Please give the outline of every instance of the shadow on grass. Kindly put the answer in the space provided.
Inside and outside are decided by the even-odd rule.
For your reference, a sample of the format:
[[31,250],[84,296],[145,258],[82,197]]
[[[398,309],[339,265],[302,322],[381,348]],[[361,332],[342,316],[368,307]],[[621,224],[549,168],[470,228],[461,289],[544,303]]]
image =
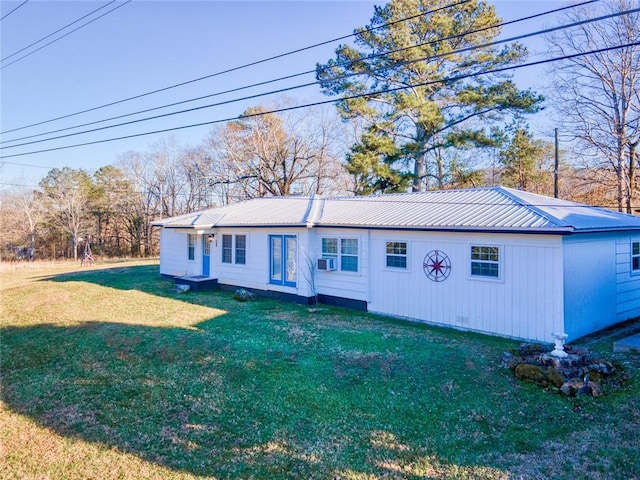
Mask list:
[[72,272],[53,275],[40,278],[40,281],[71,282],[87,282],[98,285],[121,290],[138,290],[145,293],[163,296],[175,296],[171,290],[174,284],[173,281],[161,277],[158,264],[150,265],[122,266],[112,266],[101,268],[89,268]]
[[[503,472],[483,465],[485,455],[491,452],[492,429],[475,412],[485,408],[476,396],[467,398],[456,382],[481,381],[471,359],[455,381],[448,372],[460,367],[468,353],[453,354],[451,338],[419,328],[405,336],[407,325],[379,322],[364,324],[333,314],[320,318],[305,318],[303,308],[270,301],[238,303],[227,292],[171,294],[172,282],[160,278],[156,265],[85,271],[49,277],[49,281],[88,283],[122,291],[134,290],[190,304],[224,309],[227,313],[182,329],[166,323],[160,328],[150,320],[126,323],[105,321],[95,317],[73,325],[43,324],[4,328],[2,336],[2,396],[9,408],[64,436],[106,445],[180,472],[229,478],[347,478],[357,476],[416,478],[445,476],[448,471],[468,472],[478,478],[503,478]],[[126,305],[119,308],[136,310],[138,298],[99,291],[94,294]],[[439,369],[425,375],[436,357]],[[462,402],[458,408],[448,409],[453,399]],[[435,340],[425,350],[425,340]]]
[[[70,327],[47,325],[3,330],[2,397],[12,410],[30,417],[59,434],[111,446],[178,471],[225,477],[290,478],[331,478],[339,473],[364,471],[381,476],[392,474],[408,478],[425,478],[405,466],[415,464],[416,472],[442,467],[425,437],[441,428],[437,419],[409,444],[398,439],[417,427],[412,420],[426,421],[424,415],[411,413],[413,402],[382,406],[393,398],[393,368],[403,369],[398,358],[376,356],[321,358],[306,347],[307,361],[300,361],[301,350],[271,349],[258,342],[252,345],[225,335],[223,339],[201,330],[159,329],[110,323],[92,322]],[[377,378],[384,390],[377,393],[366,384]]]
[[[626,420],[612,430],[609,416],[584,421],[563,398],[518,385],[496,366],[505,340],[391,322],[371,321],[368,316],[322,315],[310,319],[303,308],[264,301],[239,304],[229,294],[211,293],[171,294],[172,283],[160,278],[157,265],[86,271],[49,278],[57,282],[86,282],[122,291],[135,290],[196,305],[222,308],[228,313],[185,329],[167,325],[87,321],[69,326],[48,324],[4,328],[2,336],[2,396],[9,408],[64,436],[106,445],[180,472],[224,478],[505,478],[514,472],[533,473],[525,478],[549,477],[564,473],[562,465],[543,451],[544,442],[559,442],[574,433],[602,425],[601,443],[613,430],[627,433]],[[638,441],[633,439],[628,449],[618,448],[615,455],[623,460]],[[603,458],[595,449],[592,462]],[[588,451],[577,443],[576,451]],[[122,302],[128,296],[113,296]]]

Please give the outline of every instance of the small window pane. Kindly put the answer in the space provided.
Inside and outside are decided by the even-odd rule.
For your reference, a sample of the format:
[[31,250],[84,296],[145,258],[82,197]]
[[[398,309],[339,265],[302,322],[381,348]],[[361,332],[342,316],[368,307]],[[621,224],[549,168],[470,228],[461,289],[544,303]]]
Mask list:
[[358,272],[358,256],[341,256],[341,270],[345,271]]
[[235,263],[238,264],[242,264],[242,265],[246,264],[246,235],[235,235]]
[[286,237],[286,278],[286,282],[294,283],[296,282],[297,262],[297,253],[296,244],[297,242],[295,237]]
[[195,255],[196,235],[194,234],[189,234],[187,235],[188,243],[188,260],[193,260],[195,259]]
[[406,242],[387,242],[386,245],[386,250],[388,254],[405,255],[406,255],[407,251],[407,246]]
[[342,239],[341,244],[341,253],[349,255],[358,255],[358,239]]
[[322,238],[322,251],[323,255],[335,256],[338,252],[338,239],[334,238]]
[[232,235],[222,235],[222,263],[232,263]]
[[640,271],[640,242],[632,242],[632,271]]
[[471,270],[472,275],[485,276],[498,278],[499,276],[498,264],[492,263],[472,262],[472,272]]
[[271,279],[274,281],[282,281],[282,237],[278,236],[273,236],[275,237],[271,237]]
[[392,268],[406,268],[407,265],[407,261],[406,257],[402,256],[396,256],[388,255],[386,261],[386,266]]
[[407,242],[386,242],[386,267],[391,268],[398,268],[407,269]]
[[491,246],[471,246],[471,276],[481,276],[499,278],[499,247]]

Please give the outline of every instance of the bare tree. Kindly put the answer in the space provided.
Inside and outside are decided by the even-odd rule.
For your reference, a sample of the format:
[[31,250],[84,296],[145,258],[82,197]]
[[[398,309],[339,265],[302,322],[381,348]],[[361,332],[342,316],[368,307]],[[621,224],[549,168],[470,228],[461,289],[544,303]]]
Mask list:
[[341,179],[346,175],[339,160],[340,155],[333,145],[336,137],[335,122],[323,110],[310,110],[303,113],[273,114],[265,107],[255,107],[247,110],[239,119],[213,131],[207,145],[211,153],[211,161],[216,165],[211,168],[212,176],[211,184],[217,186],[219,194],[223,193],[227,198],[223,203],[227,203],[230,195],[237,200],[256,197],[298,194],[319,194],[344,192],[345,183]]
[[0,243],[2,247],[1,252],[8,258],[12,258],[17,254],[22,258],[34,259],[36,254],[36,237],[38,230],[42,227],[45,211],[42,204],[42,196],[40,192],[32,190],[16,190],[14,191],[4,191],[0,196],[0,224],[2,228],[0,232]]
[[[637,146],[640,138],[640,97],[638,92],[640,75],[640,15],[637,11],[567,29],[549,38],[553,56],[563,56],[581,54],[554,64],[554,80],[552,96],[565,130],[570,130],[582,146],[584,152],[595,156],[602,162],[606,163],[615,175],[615,192],[618,210],[631,213],[636,185]],[[599,4],[601,11],[595,12],[593,4],[572,10],[566,17],[566,22],[577,22],[594,16],[598,13],[612,14],[625,12],[637,6],[637,2],[630,0],[608,0]],[[612,50],[596,53],[587,53],[594,50],[615,46],[622,46]]]
[[33,262],[36,252],[35,247],[37,230],[41,225],[46,213],[43,207],[41,192],[31,191],[22,191],[14,197],[16,213],[21,221],[24,230],[29,239],[29,244],[28,259]]
[[155,250],[155,243],[150,224],[154,220],[160,217],[162,192],[162,186],[158,184],[158,180],[153,170],[147,163],[144,154],[131,151],[119,156],[118,166],[125,174],[131,185],[132,195],[123,207],[126,227],[130,240],[131,254],[135,256],[140,255],[151,255]]
[[47,218],[52,226],[70,237],[73,258],[77,261],[78,246],[80,235],[86,233],[89,226],[88,212],[92,183],[91,178],[88,173],[83,170],[76,170],[67,167],[60,169],[52,169],[45,178],[41,180],[40,185],[43,191],[43,201],[47,211]]

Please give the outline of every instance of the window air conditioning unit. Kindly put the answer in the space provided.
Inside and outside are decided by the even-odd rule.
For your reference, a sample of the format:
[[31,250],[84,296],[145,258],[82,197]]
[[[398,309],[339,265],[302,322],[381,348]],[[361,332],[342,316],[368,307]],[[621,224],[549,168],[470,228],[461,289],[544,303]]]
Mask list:
[[317,266],[318,270],[331,271],[336,270],[335,259],[333,258],[319,258],[317,261]]

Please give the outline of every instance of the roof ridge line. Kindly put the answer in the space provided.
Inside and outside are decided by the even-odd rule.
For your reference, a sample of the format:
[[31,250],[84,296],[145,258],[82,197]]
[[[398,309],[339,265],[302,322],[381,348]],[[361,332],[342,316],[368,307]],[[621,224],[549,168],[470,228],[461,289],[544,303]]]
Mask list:
[[323,197],[319,194],[314,194],[308,197],[308,205],[302,219],[302,223],[306,224],[307,228],[311,228],[315,226],[318,218],[318,205],[324,201]]
[[526,202],[513,193],[508,189],[500,185],[493,188],[500,193],[513,201],[539,215],[553,224],[558,227],[568,227],[574,230],[574,227],[570,224],[566,222],[561,221],[556,217],[548,213],[536,206],[530,203]]

